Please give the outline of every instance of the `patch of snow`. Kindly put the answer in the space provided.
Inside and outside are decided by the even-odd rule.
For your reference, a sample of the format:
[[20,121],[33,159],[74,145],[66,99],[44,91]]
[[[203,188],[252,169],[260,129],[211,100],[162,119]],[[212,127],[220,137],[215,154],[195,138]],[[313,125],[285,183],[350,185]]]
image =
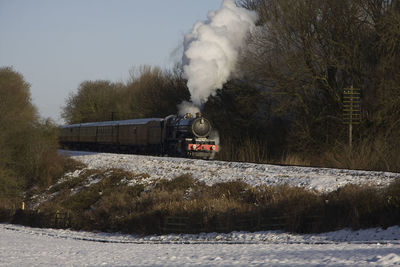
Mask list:
[[102,178],[98,176],[100,175],[95,174],[90,176],[86,179],[85,185],[84,183],[84,187],[90,187],[91,185],[99,183],[102,179]]

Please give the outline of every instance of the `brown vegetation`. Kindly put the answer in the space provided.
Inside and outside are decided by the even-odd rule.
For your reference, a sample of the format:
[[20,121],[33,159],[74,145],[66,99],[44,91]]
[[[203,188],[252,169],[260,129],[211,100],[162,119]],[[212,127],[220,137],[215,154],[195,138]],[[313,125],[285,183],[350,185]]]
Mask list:
[[[147,234],[175,232],[195,233],[202,232],[243,230],[252,231],[279,229],[295,232],[321,232],[350,227],[356,229],[368,227],[386,227],[397,224],[400,220],[400,183],[397,181],[385,188],[380,189],[375,187],[348,185],[330,193],[323,194],[296,187],[283,186],[265,186],[253,187],[243,182],[237,181],[216,184],[209,186],[195,180],[189,175],[183,175],[171,180],[161,180],[150,189],[138,183],[133,186],[127,186],[127,181],[140,181],[144,175],[135,175],[121,170],[101,171],[92,170],[84,172],[81,176],[65,182],[50,190],[49,193],[59,190],[54,198],[42,203],[37,211],[19,211],[14,217],[14,222],[43,227],[71,227],[75,229],[110,231],[121,231],[130,233]],[[86,185],[88,177],[98,179],[97,183]],[[65,214],[62,221],[55,219],[61,214]]]

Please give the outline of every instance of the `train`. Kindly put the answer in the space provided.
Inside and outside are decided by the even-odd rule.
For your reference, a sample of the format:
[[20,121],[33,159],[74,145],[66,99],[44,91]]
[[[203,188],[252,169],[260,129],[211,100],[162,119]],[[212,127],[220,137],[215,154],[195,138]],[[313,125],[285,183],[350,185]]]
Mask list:
[[209,159],[213,158],[215,153],[219,151],[219,147],[216,141],[211,137],[213,130],[210,121],[199,112],[194,115],[188,113],[183,116],[175,115],[170,115],[164,118],[147,118],[124,120],[81,123],[61,126],[60,133],[59,142],[62,148],[67,149],[112,152],[137,154],[160,155]]

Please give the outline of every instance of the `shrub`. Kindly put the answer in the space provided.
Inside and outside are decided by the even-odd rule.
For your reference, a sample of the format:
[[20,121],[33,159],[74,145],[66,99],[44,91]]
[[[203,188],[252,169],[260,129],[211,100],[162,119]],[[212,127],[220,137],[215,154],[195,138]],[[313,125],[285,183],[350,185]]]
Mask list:
[[374,226],[383,226],[382,221],[383,217],[387,211],[384,207],[383,191],[371,186],[347,185],[331,193],[326,196],[327,203],[326,208],[326,224],[334,228],[351,227],[356,229]]

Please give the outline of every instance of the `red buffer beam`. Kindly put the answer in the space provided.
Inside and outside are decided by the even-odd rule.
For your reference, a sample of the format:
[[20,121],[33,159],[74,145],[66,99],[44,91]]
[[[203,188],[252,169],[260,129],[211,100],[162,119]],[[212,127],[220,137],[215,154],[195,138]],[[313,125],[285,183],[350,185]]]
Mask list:
[[191,151],[218,151],[218,147],[217,145],[205,144],[188,144],[188,150]]

